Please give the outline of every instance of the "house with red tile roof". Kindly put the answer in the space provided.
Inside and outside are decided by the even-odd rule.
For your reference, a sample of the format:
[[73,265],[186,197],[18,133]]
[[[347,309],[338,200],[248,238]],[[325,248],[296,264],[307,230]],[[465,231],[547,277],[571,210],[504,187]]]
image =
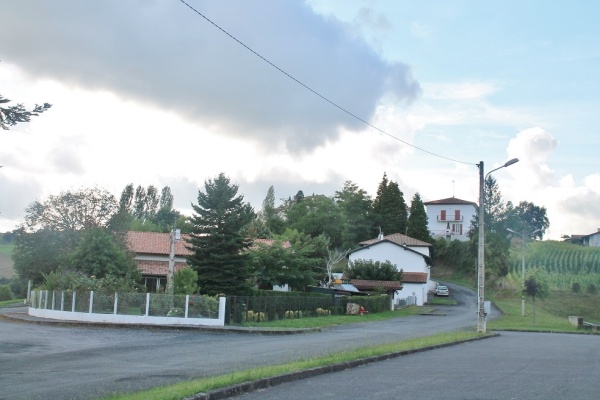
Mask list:
[[[127,237],[129,248],[135,255],[133,259],[142,275],[143,282],[149,292],[157,292],[165,289],[167,282],[167,277],[170,257],[171,239],[170,233],[129,231]],[[176,272],[181,269],[189,267],[185,258],[193,253],[186,246],[189,235],[181,234],[180,239],[175,241],[175,248],[174,271]],[[253,239],[254,245],[272,245],[277,241],[269,239]],[[290,289],[286,285],[274,287],[274,290],[281,290],[286,291]],[[283,248],[290,248],[291,244],[287,241],[281,243]]]
[[[169,266],[171,242],[170,233],[128,231],[127,236],[129,248],[134,254],[134,261],[142,275],[143,282],[149,292],[157,292],[165,289],[167,281],[167,275]],[[174,268],[175,272],[183,268],[188,267],[186,257],[191,254],[190,250],[186,248],[186,240],[188,235],[182,234],[180,240],[176,240],[175,245],[175,259]]]
[[428,220],[428,228],[432,237],[437,238],[445,237],[448,240],[454,240],[465,241],[469,240],[468,234],[471,227],[471,222],[476,214],[478,206],[477,203],[452,197],[449,198],[424,202],[426,209]]
[[[403,277],[400,288],[394,289],[393,296],[393,304],[399,304],[400,300],[411,297],[413,302],[420,306],[426,302],[428,293],[436,284],[430,281],[430,268],[432,264],[430,253],[431,244],[397,233],[385,236],[381,234],[375,239],[365,241],[360,243],[360,247],[348,253],[349,263],[358,260],[370,260],[382,262],[388,261],[395,265],[397,269],[403,271]],[[352,284],[359,288],[356,284],[356,280],[351,280]]]

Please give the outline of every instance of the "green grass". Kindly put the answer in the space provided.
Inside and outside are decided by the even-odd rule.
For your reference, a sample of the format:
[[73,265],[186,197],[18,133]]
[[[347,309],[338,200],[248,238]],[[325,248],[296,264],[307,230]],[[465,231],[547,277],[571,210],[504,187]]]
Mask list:
[[14,299],[12,300],[0,301],[0,308],[3,307],[9,307],[11,306],[24,304],[24,300],[26,299]]
[[536,331],[569,332],[583,332],[583,330],[579,329],[568,322],[568,318],[555,315],[547,311],[543,306],[541,300],[536,300],[535,315],[535,323],[533,319],[533,306],[531,301],[526,301],[525,313],[525,317],[522,317],[521,308],[521,298],[516,299],[500,299],[494,300],[494,304],[505,314],[500,318],[487,323],[487,328],[491,330],[513,330]]
[[457,301],[454,299],[450,297],[445,298],[439,297],[432,297],[427,303],[427,305],[456,305]]
[[212,377],[193,380],[130,394],[117,394],[105,398],[105,400],[132,400],[136,399],[153,400],[176,400],[191,396],[195,394],[246,382],[314,368],[337,364],[375,356],[428,347],[443,344],[457,342],[485,336],[472,331],[444,333],[382,345],[362,347],[329,355],[290,362],[283,364],[255,368]]
[[403,309],[378,313],[359,315],[338,315],[292,319],[288,319],[260,322],[247,322],[241,325],[245,327],[300,328],[321,328],[360,322],[372,322],[412,315],[416,315],[425,312],[432,311],[427,307],[421,307],[412,306]]
[[3,244],[1,245],[0,246],[0,254],[6,255],[10,256],[14,247],[13,243],[9,245]]

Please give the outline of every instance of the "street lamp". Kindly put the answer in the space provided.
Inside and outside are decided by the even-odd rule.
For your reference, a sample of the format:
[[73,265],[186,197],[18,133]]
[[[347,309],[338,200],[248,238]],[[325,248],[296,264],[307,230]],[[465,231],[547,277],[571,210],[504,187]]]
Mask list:
[[[537,229],[533,231],[526,235],[525,229],[521,234],[507,227],[507,231],[508,231],[514,234],[522,236],[522,282],[524,288],[525,282],[525,238],[533,236],[533,235],[538,232],[542,229]],[[521,304],[522,316],[523,318],[525,315],[525,297],[522,291],[522,300]]]
[[484,195],[484,187],[485,181],[490,173],[502,168],[507,167],[519,161],[518,158],[513,158],[501,166],[489,172],[484,177],[484,162],[482,161],[477,165],[479,168],[480,181],[479,190],[479,209],[478,222],[479,226],[478,245],[478,296],[477,311],[478,315],[477,324],[477,332],[485,333],[486,329],[484,293],[485,276],[484,255],[484,245],[485,240],[484,229],[484,210],[485,206]]

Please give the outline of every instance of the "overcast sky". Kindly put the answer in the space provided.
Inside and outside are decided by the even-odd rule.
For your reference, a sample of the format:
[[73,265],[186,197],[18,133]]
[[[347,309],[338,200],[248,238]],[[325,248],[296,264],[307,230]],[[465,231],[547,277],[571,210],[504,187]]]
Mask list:
[[521,162],[493,173],[505,201],[528,201],[547,208],[551,226],[544,239],[559,239],[562,234],[589,234],[600,228],[600,118],[600,23],[600,2],[580,0],[576,2],[516,1],[490,2],[457,1],[243,0],[186,0],[199,14],[179,0],[120,0],[88,1],[4,0],[0,17],[0,95],[30,107],[43,102],[54,104],[49,111],[0,135],[0,232],[15,228],[29,203],[63,191],[98,186],[118,197],[126,184],[171,186],[178,210],[188,213],[205,181],[223,172],[239,185],[240,193],[259,210],[271,184],[277,199],[292,197],[298,190],[331,196],[349,179],[374,196],[383,174],[398,182],[408,203],[417,191],[425,202],[453,196],[478,203],[478,161],[484,161],[486,173],[517,156]]

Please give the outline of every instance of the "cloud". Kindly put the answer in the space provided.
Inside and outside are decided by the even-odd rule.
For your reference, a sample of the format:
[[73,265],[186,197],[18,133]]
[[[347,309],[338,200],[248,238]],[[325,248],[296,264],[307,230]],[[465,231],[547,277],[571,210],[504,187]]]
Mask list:
[[[66,0],[57,3],[11,0],[3,5],[3,12],[0,16],[0,49],[6,62],[17,65],[33,77],[47,77],[91,90],[104,90],[176,113],[220,134],[255,138],[263,146],[285,146],[295,152],[309,150],[338,135],[338,128],[359,129],[361,123],[304,88],[245,48],[207,21],[179,2],[119,1],[85,2]],[[411,102],[419,93],[419,85],[412,77],[408,65],[385,61],[360,38],[349,35],[344,25],[318,15],[300,0],[252,2],[232,0],[215,2],[194,1],[190,4],[252,49],[315,91],[366,120],[372,117],[378,102],[384,95],[393,95],[400,101]]]
[[533,184],[540,186],[556,185],[556,179],[553,171],[548,164],[548,160],[559,144],[556,139],[550,133],[539,127],[535,127],[520,131],[516,137],[510,140],[507,148],[507,152],[510,157],[515,157],[519,158],[520,162],[528,165],[527,169],[530,179],[529,184]]

